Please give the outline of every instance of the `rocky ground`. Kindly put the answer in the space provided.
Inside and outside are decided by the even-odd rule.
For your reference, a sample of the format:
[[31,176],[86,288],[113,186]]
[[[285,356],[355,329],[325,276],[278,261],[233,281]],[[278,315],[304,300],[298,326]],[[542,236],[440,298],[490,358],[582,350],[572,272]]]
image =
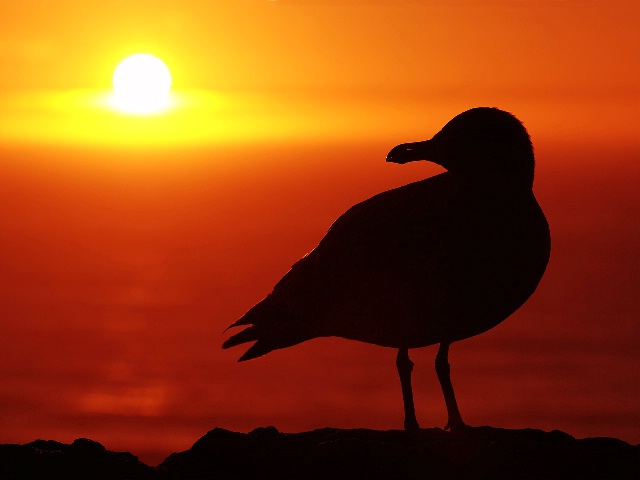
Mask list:
[[280,433],[275,427],[263,427],[246,434],[216,428],[202,437],[187,451],[172,454],[156,468],[141,463],[133,454],[107,451],[100,443],[81,438],[69,445],[49,440],[39,440],[23,445],[0,445],[0,480],[57,478],[72,479],[148,480],[235,479],[536,479],[640,479],[640,446],[633,446],[614,438],[596,438],[578,439],[559,431],[546,432],[532,429],[512,430],[489,427],[477,427],[455,434],[438,429],[423,429],[413,434],[398,430],[380,431],[360,429],[346,430],[327,428],[301,433]]

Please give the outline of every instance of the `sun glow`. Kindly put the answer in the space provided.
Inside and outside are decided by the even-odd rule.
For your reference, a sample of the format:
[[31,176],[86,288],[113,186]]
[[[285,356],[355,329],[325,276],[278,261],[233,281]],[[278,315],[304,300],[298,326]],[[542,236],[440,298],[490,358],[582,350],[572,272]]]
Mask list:
[[127,113],[140,114],[150,114],[160,112],[167,106],[172,79],[168,67],[158,58],[148,54],[136,54],[128,57],[118,64],[113,75],[113,86],[115,94],[115,103],[117,108]]

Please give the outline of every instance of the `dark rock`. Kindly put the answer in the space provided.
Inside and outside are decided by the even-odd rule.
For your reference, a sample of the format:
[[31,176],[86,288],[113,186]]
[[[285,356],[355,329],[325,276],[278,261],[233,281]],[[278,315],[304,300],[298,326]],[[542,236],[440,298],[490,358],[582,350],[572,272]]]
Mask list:
[[259,435],[265,437],[274,437],[280,434],[276,427],[272,426],[268,426],[266,427],[258,427],[250,432],[248,432],[252,435]]
[[158,478],[163,480],[178,479],[190,480],[214,478],[219,479],[353,479],[357,478],[378,479],[562,479],[574,478],[589,479],[640,479],[640,450],[618,439],[590,439],[580,440],[560,431],[547,432],[533,429],[513,430],[484,427],[469,428],[461,432],[451,433],[438,429],[423,429],[417,432],[325,429],[293,434],[280,433],[272,426],[241,434],[216,429],[208,433],[189,450],[171,455],[157,469]]
[[92,456],[98,456],[106,452],[106,448],[98,442],[89,439],[83,438],[78,438],[72,442],[68,449],[69,452],[73,452],[74,454]]
[[63,478],[67,480],[84,480],[88,479],[105,480],[145,480],[154,478],[156,470],[139,461],[136,456],[126,452],[110,452],[100,443],[87,439],[77,439],[71,445],[49,440],[39,440],[23,445],[0,445],[0,478],[4,480],[32,480],[54,478]]
[[26,445],[31,447],[42,452],[54,452],[58,451],[59,452],[68,447],[68,445],[56,441],[50,440],[36,440]]
[[80,438],[69,445],[49,440],[39,440],[23,445],[0,445],[0,480],[15,480],[48,478],[129,480],[270,479],[404,479],[408,480],[503,479],[634,479],[640,479],[640,448],[614,438],[596,438],[578,439],[559,431],[547,432],[533,429],[513,430],[485,427],[469,428],[455,434],[435,428],[409,432],[399,430],[379,431],[360,429],[345,430],[330,428],[298,433],[282,433],[271,426],[258,428],[247,434],[217,428],[204,435],[188,450],[170,455],[162,464],[155,468],[144,465],[133,454],[111,452],[95,441]]

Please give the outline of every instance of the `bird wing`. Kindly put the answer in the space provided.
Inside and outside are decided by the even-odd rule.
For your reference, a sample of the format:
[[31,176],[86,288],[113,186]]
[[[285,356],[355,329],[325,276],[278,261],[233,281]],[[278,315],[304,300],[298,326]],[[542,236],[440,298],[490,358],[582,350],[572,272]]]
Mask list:
[[486,178],[483,183],[447,173],[379,194],[352,207],[337,219],[315,249],[293,266],[266,298],[231,326],[252,325],[224,343],[224,348],[252,340],[259,340],[241,359],[248,359],[319,336],[337,336],[385,346],[410,348],[469,337],[497,325],[519,307],[535,289],[548,261],[548,225],[530,189],[511,186],[504,178]]
[[405,330],[419,329],[424,335],[424,312],[436,314],[443,297],[437,278],[437,265],[443,257],[442,236],[433,233],[442,231],[447,220],[448,197],[452,195],[451,182],[445,173],[431,178],[379,194],[352,207],[334,222],[325,236],[313,251],[294,265],[290,271],[275,287],[272,293],[266,300],[269,305],[284,306],[311,338],[318,336],[338,336],[382,344],[399,341],[394,337],[401,333],[393,324],[400,319],[408,326]]

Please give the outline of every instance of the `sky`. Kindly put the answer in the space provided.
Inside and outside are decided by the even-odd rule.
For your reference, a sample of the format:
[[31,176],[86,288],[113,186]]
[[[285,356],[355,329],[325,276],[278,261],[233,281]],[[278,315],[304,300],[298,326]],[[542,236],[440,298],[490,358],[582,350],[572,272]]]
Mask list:
[[[214,426],[243,432],[270,424],[285,432],[325,427],[392,429],[402,427],[402,403],[393,350],[339,339],[318,339],[238,365],[243,348],[221,351],[225,328],[266,295],[292,264],[315,246],[333,221],[350,206],[377,193],[442,172],[441,167],[423,162],[403,166],[384,163],[385,155],[395,144],[429,138],[454,115],[474,106],[491,105],[510,111],[523,121],[532,137],[537,157],[534,191],[551,225],[552,259],[537,292],[517,313],[489,332],[451,346],[452,378],[464,420],[471,424],[515,428],[560,429],[578,437],[612,436],[640,443],[640,329],[638,325],[640,278],[640,133],[636,117],[640,105],[639,6],[636,1],[507,0],[481,1],[248,0],[107,2],[25,0],[0,6],[0,82],[0,386],[0,443],[25,443],[41,437],[66,442],[87,436],[114,450],[128,451],[155,465],[172,452],[184,450]],[[159,56],[173,75],[173,107],[155,116],[129,116],[108,107],[113,68],[126,56],[141,51]],[[444,426],[447,414],[432,364],[437,346],[413,350],[416,408],[421,427]]]

